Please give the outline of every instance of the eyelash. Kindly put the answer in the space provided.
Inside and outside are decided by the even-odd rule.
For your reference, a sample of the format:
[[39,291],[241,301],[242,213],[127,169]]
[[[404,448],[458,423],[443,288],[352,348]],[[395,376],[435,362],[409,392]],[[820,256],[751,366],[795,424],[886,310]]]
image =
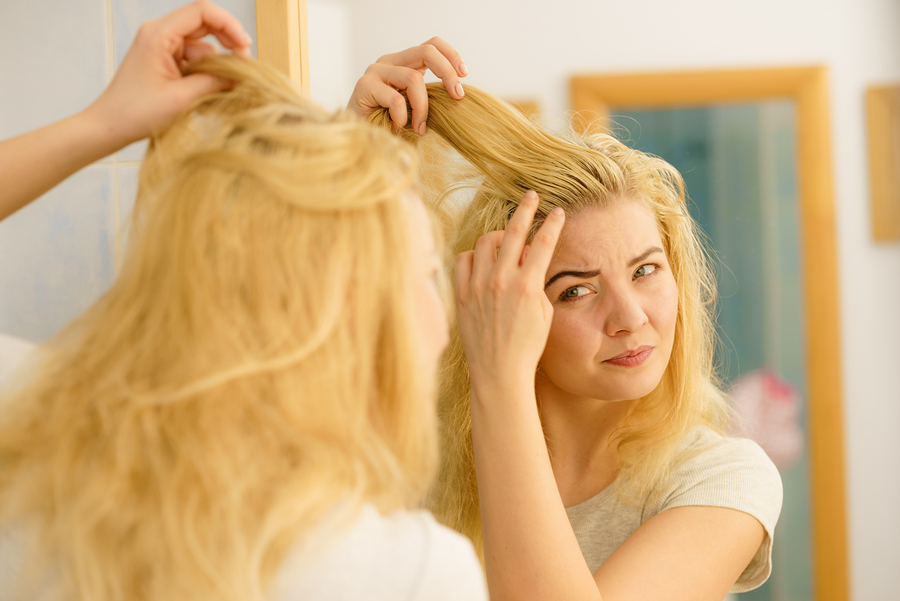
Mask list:
[[[568,288],[561,293],[558,299],[563,302],[575,302],[589,295],[586,294],[575,297],[566,297],[566,295],[569,291],[581,288],[587,288],[583,285],[577,285]],[[655,269],[650,273],[643,276],[633,276],[633,280],[650,277],[658,273],[661,268],[661,264],[652,263],[648,263],[640,266],[635,272],[635,274],[642,269],[646,267],[652,267]]]

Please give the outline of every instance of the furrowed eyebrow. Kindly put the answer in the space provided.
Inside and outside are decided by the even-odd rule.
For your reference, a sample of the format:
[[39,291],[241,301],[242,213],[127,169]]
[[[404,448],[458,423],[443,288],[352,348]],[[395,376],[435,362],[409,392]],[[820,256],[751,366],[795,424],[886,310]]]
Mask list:
[[629,267],[632,267],[648,258],[651,255],[658,252],[664,252],[662,248],[653,246],[655,247],[651,247],[639,256],[635,258],[629,263]]
[[594,277],[600,274],[601,270],[595,270],[591,271],[563,271],[558,273],[552,277],[550,279],[545,285],[545,289],[551,285],[554,282],[562,277],[571,276],[581,278],[589,278]]
[[[548,280],[545,286],[545,290],[554,282],[562,277],[569,276],[580,278],[590,278],[598,275],[602,272],[599,270],[585,271],[563,271],[556,274]],[[664,252],[662,248],[653,246],[639,256],[635,258],[629,263],[629,268],[643,261],[653,254],[659,252]]]

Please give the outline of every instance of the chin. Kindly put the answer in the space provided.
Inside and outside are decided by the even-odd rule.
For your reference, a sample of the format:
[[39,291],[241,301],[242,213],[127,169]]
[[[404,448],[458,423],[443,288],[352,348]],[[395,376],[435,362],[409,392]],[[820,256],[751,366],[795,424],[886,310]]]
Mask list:
[[610,382],[608,378],[602,382],[597,382],[590,392],[589,397],[607,401],[627,401],[639,399],[651,393],[659,384],[662,378],[662,374],[647,374],[640,376],[630,374],[622,378],[620,382]]

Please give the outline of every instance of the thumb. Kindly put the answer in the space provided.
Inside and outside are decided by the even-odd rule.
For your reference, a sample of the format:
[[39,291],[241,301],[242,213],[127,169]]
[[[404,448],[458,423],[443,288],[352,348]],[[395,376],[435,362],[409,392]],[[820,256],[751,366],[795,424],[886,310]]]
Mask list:
[[173,85],[175,95],[179,100],[182,110],[192,102],[203,96],[228,89],[234,85],[233,81],[204,73],[195,73],[182,78]]

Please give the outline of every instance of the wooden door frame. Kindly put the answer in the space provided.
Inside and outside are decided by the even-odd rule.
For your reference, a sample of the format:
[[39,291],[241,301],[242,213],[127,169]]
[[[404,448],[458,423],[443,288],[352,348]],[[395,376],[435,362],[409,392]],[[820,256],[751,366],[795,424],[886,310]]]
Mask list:
[[257,57],[259,61],[275,66],[296,83],[305,94],[309,95],[308,17],[306,0],[256,0],[257,43]]
[[821,601],[847,601],[849,594],[846,518],[844,433],[842,413],[842,392],[838,271],[832,162],[828,75],[825,66],[575,76],[570,81],[571,109],[577,112],[585,128],[595,125],[609,128],[609,107],[646,108],[672,108],[783,99],[793,100],[796,108],[798,195],[802,231],[801,235],[807,364],[808,424],[811,487],[813,583],[815,598]]

